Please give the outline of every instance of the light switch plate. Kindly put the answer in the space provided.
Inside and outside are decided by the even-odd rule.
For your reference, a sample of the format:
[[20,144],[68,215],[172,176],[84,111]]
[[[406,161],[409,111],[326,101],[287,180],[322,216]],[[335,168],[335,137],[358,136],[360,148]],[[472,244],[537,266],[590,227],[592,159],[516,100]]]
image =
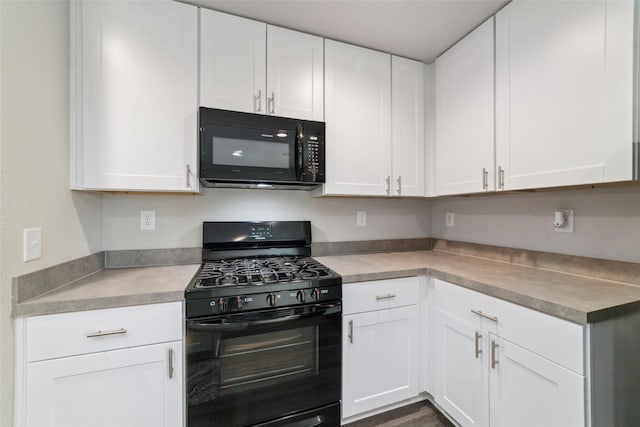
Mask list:
[[42,254],[42,241],[41,228],[29,228],[23,230],[23,261],[25,262],[41,258]]

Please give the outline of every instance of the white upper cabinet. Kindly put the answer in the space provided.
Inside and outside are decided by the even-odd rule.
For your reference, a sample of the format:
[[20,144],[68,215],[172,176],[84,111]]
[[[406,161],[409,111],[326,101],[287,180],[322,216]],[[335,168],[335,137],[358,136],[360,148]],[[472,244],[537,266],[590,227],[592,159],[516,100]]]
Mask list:
[[391,193],[391,58],[388,54],[326,39],[325,44],[326,162],[326,181],[323,194],[385,196]]
[[197,7],[171,1],[134,2],[86,1],[72,2],[71,101],[72,108],[71,183],[72,189],[134,191],[162,191],[191,192],[198,191],[197,172],[197,80],[198,71],[197,34]]
[[200,9],[200,104],[203,106],[252,113],[265,113],[266,107],[266,24],[259,22],[205,9]]
[[269,25],[267,29],[267,108],[269,114],[280,116],[319,121],[324,121],[324,47],[323,38]]
[[207,107],[320,121],[324,120],[323,105],[323,38],[268,25],[264,23],[201,8],[200,53],[200,105]]
[[343,43],[327,40],[325,44],[325,90],[326,112],[326,170],[327,182],[322,189],[324,195],[391,196],[425,196],[425,190],[425,109],[425,67],[423,63]]
[[391,73],[392,77],[391,93],[392,141],[392,171],[393,175],[392,196],[425,196],[425,141],[424,118],[425,99],[424,92],[424,64],[418,61],[393,56]]
[[435,127],[435,190],[437,195],[444,195],[470,193],[494,190],[494,18],[492,17],[438,58],[435,63],[436,98]]
[[505,190],[619,181],[632,179],[633,42],[634,2],[630,0],[610,1],[516,1],[504,7],[496,16],[496,136],[497,188]]

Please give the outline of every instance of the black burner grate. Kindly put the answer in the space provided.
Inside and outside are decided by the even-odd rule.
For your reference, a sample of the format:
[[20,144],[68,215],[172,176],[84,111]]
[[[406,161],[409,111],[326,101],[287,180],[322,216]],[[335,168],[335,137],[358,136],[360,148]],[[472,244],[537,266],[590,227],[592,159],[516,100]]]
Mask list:
[[253,285],[257,286],[282,282],[292,282],[322,278],[330,275],[329,271],[321,264],[312,258],[306,257],[269,257],[267,258],[246,258],[212,261],[205,263],[196,278],[199,281],[195,284],[195,288],[206,288]]

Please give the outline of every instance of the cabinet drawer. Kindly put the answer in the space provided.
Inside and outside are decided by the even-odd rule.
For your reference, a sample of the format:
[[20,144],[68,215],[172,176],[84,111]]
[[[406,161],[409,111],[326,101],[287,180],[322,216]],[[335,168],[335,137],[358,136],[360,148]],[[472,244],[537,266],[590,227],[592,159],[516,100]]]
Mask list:
[[350,314],[397,307],[418,304],[419,302],[419,289],[420,277],[404,278],[355,283],[343,285],[343,314]]
[[137,346],[178,340],[182,339],[183,322],[181,302],[167,303],[117,308],[30,317],[26,319],[26,354],[28,362]]
[[[470,323],[474,326],[493,333],[504,338],[581,375],[584,375],[584,328],[580,325],[496,298],[436,279],[435,284],[436,306]],[[473,312],[482,312],[487,318]]]

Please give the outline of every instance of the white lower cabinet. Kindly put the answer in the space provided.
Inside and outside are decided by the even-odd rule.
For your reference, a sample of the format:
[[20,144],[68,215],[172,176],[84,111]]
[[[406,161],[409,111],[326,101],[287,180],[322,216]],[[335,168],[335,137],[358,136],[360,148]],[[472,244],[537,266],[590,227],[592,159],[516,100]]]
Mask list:
[[182,302],[166,303],[20,318],[16,320],[17,367],[16,425],[22,427],[83,427],[89,425],[99,427],[174,427],[183,425],[183,394]]
[[26,390],[27,410],[25,426],[82,427],[89,425],[97,427],[144,427],[170,427],[182,425],[182,406],[181,341],[62,358],[30,363],[27,369]]
[[569,322],[435,279],[435,389],[433,393],[436,403],[462,426],[521,427],[574,427],[585,426],[585,380],[582,356],[584,350],[583,327]]
[[490,422],[491,427],[564,427],[585,425],[584,406],[584,377],[511,342],[492,335],[490,347],[494,349],[491,358],[496,363],[491,367],[489,384]]
[[435,361],[435,389],[434,398],[439,405],[464,427],[469,426],[488,426],[489,413],[488,396],[489,388],[487,364],[487,337],[473,325],[458,318],[440,309],[436,308],[435,320],[436,324],[435,338],[436,342]]
[[418,291],[419,277],[412,278],[386,280],[345,285],[343,289],[343,368],[342,415],[343,419],[418,396],[419,364],[419,324]]

